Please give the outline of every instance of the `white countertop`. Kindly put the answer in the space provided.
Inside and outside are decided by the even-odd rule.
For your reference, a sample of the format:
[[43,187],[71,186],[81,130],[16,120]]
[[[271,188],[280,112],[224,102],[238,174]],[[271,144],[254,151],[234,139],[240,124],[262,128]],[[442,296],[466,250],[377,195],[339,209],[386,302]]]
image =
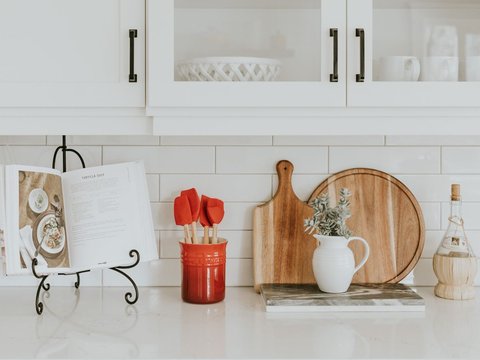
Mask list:
[[35,288],[0,288],[0,358],[221,358],[478,358],[480,354],[480,287],[477,291],[477,299],[470,301],[449,301],[433,297],[432,288],[418,288],[418,292],[426,299],[426,313],[348,313],[268,314],[264,312],[260,296],[250,288],[228,288],[226,301],[211,305],[193,305],[181,302],[179,288],[141,288],[139,302],[129,307],[124,301],[125,288],[81,288],[77,297],[74,288],[60,287],[51,289],[49,297],[44,299],[46,306],[43,315],[37,317],[34,307]]

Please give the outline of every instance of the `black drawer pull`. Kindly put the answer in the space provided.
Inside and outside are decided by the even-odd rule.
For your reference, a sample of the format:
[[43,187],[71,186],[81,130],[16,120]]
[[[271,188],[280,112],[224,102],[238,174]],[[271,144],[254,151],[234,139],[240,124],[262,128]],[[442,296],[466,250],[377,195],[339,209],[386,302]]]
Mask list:
[[356,75],[356,82],[364,82],[365,80],[365,33],[364,29],[358,28],[356,30],[356,37],[360,37],[360,73]]
[[338,29],[336,28],[331,28],[330,31],[330,37],[333,37],[333,72],[330,76],[330,82],[338,82]]
[[135,74],[134,65],[134,39],[137,38],[137,33],[138,33],[136,29],[130,29],[129,31],[130,47],[130,51],[129,55],[130,63],[129,67],[130,69],[129,78],[129,82],[137,82],[137,74]]

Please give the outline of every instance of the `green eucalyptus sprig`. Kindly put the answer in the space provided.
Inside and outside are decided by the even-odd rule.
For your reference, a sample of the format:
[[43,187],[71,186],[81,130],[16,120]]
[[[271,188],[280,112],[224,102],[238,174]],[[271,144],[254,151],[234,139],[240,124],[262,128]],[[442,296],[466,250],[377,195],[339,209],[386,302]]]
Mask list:
[[304,225],[305,227],[305,232],[311,234],[315,232],[321,235],[330,236],[343,236],[348,239],[353,234],[346,225],[346,221],[351,215],[350,208],[349,210],[350,202],[348,199],[351,195],[350,191],[346,188],[342,188],[339,193],[339,201],[335,207],[330,207],[330,200],[329,195],[325,193],[316,198],[311,202],[314,212],[312,218],[305,219]]

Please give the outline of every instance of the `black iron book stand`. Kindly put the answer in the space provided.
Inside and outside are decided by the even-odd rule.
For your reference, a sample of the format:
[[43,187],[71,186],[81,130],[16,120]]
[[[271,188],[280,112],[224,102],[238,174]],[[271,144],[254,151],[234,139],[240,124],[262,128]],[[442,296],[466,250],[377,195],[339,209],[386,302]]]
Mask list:
[[[127,274],[123,270],[135,267],[140,262],[140,253],[135,249],[129,250],[129,256],[133,259],[133,263],[129,265],[120,266],[108,268],[124,276],[132,285],[134,289],[134,294],[128,291],[125,295],[125,301],[129,304],[135,304],[138,299],[138,288],[134,280]],[[49,291],[51,285],[46,281],[50,274],[38,274],[36,268],[38,264],[37,258],[32,258],[32,272],[35,277],[41,280],[37,288],[35,302],[35,308],[38,315],[42,314],[43,310],[43,304],[40,300],[40,293],[42,289],[45,291]],[[86,167],[84,160],[79,152],[73,149],[67,148],[66,141],[66,136],[62,136],[62,145],[57,147],[54,153],[52,164],[52,168],[55,168],[57,156],[60,150],[62,152],[63,172],[66,172],[67,168],[67,157],[66,159],[67,152],[73,152],[80,160],[84,169]],[[76,281],[74,285],[77,290],[80,285],[80,274],[91,271],[89,269],[77,272],[71,273],[59,273],[56,275],[63,275],[67,276],[72,275],[76,275]]]

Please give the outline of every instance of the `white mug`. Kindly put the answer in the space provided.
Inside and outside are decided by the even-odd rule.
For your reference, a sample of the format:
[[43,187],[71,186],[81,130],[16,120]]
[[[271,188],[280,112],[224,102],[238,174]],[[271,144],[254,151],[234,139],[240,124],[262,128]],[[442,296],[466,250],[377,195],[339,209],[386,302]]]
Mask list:
[[429,40],[427,46],[427,56],[434,57],[448,56],[457,57],[458,55],[458,38],[457,29],[455,26],[445,25],[434,25],[429,31]]
[[379,65],[378,64],[379,74],[378,79],[381,81],[418,81],[420,73],[420,65],[419,61],[416,57],[410,56],[389,56],[380,58]]
[[448,56],[430,56],[422,59],[421,81],[458,81],[459,73],[459,61],[458,57]]
[[466,81],[480,81],[480,56],[470,56],[465,58],[465,77]]

